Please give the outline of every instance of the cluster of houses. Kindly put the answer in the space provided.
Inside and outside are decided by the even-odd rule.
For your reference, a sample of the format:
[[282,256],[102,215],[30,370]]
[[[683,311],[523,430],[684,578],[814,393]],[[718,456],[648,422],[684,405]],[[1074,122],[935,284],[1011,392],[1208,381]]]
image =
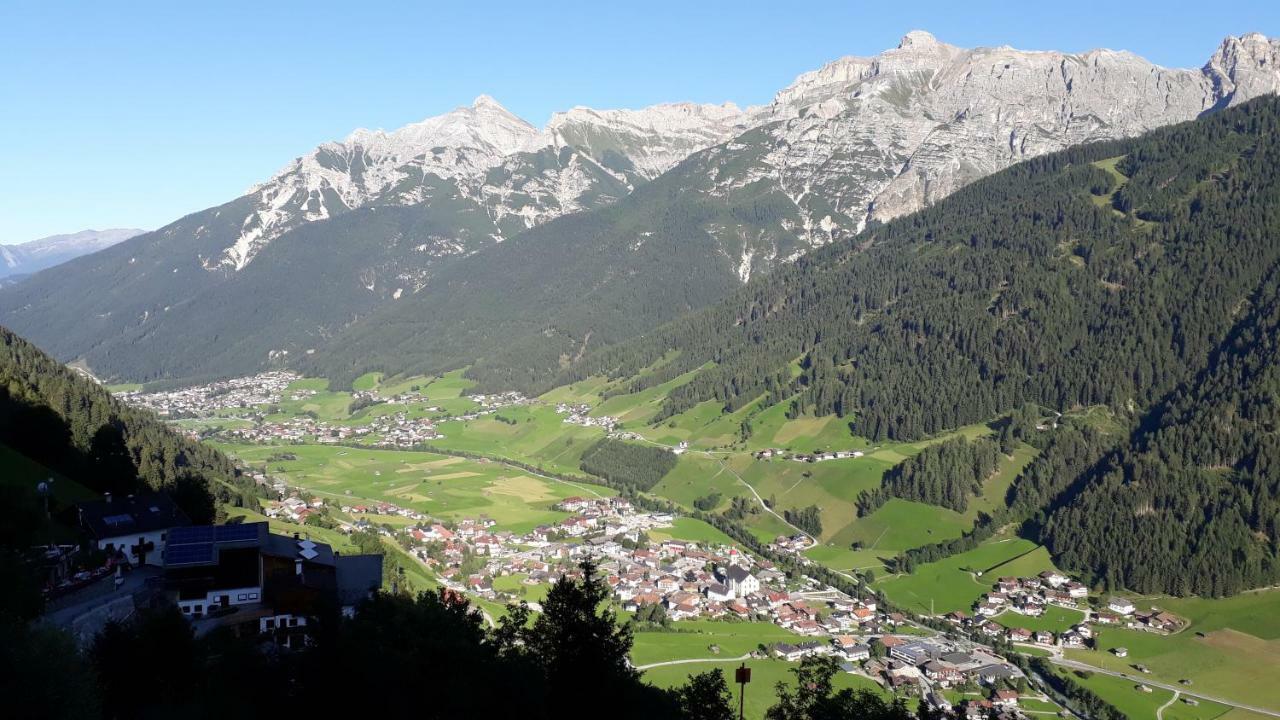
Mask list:
[[753,558],[734,547],[673,539],[649,542],[646,532],[669,527],[675,518],[665,513],[637,512],[627,499],[569,497],[555,507],[572,515],[553,525],[540,526],[522,534],[495,530],[491,518],[470,518],[454,523],[422,523],[402,531],[418,558],[458,589],[492,599],[513,599],[495,588],[494,579],[517,575],[525,586],[548,585],[563,574],[572,577],[582,556],[595,557],[612,595],[627,611],[638,611],[649,606],[661,606],[667,619],[732,618],[770,621],[801,636],[819,637],[878,631],[904,620],[878,611],[874,598],[856,599],[828,589],[816,595],[799,587],[768,560]]
[[801,533],[797,533],[789,536],[783,535],[778,536],[768,545],[768,549],[774,552],[796,554],[798,555],[812,546],[813,542],[810,538]]
[[612,416],[605,416],[593,417],[589,415],[591,408],[588,404],[579,404],[559,403],[555,406],[557,414],[566,415],[563,421],[566,424],[578,425],[584,427],[600,427],[610,432],[614,431],[619,423],[619,419]]
[[118,397],[127,403],[151,409],[161,416],[172,418],[195,417],[207,417],[221,410],[236,408],[250,408],[254,406],[279,402],[288,386],[301,377],[297,374],[285,371],[270,371],[251,376],[236,378],[170,391],[146,393],[135,391],[119,393]]
[[234,428],[223,431],[224,436],[237,440],[258,443],[301,443],[311,440],[324,444],[336,444],[356,440],[370,433],[371,429],[367,427],[340,426],[306,416],[299,416],[281,421],[264,421],[261,415],[255,414],[245,418],[256,421],[253,426],[241,428]]
[[480,407],[491,410],[514,406],[525,405],[530,404],[531,400],[521,393],[516,391],[508,391],[504,392],[487,394],[478,394],[470,396],[473,401],[477,403]]
[[787,459],[798,462],[814,463],[832,460],[859,458],[864,457],[864,452],[858,450],[850,451],[846,450],[836,451],[816,451],[812,453],[793,453],[777,448],[769,448],[752,453],[756,460],[769,460],[774,458]]
[[[1089,592],[1086,586],[1057,571],[1045,571],[1034,577],[1000,577],[993,588],[975,603],[973,616],[960,612],[949,613],[944,618],[952,624],[989,637],[1003,637],[1011,642],[1070,648],[1082,648],[1090,645],[1095,634],[1091,624],[1120,626],[1164,633],[1176,631],[1183,623],[1177,616],[1161,611],[1138,612],[1130,600],[1120,597],[1110,597],[1104,607],[1094,610],[1088,603]],[[1084,615],[1080,622],[1065,630],[1057,633],[1046,630],[1034,631],[1016,626],[1016,621],[995,622],[993,618],[1008,613],[1029,617],[1041,617],[1049,605],[1082,610]]]
[[1001,709],[1010,710],[1018,706],[1019,693],[1008,687],[1024,676],[1022,672],[1002,658],[979,647],[963,646],[938,638],[925,638],[904,634],[895,634],[882,628],[871,633],[835,635],[827,639],[796,643],[776,643],[769,648],[771,654],[779,659],[797,661],[808,655],[827,655],[835,657],[845,671],[866,675],[899,692],[914,692],[924,697],[935,709],[950,713],[955,709],[940,691],[961,685],[988,686],[990,699],[976,697],[966,702],[960,713],[968,717],[984,718],[1001,716]]

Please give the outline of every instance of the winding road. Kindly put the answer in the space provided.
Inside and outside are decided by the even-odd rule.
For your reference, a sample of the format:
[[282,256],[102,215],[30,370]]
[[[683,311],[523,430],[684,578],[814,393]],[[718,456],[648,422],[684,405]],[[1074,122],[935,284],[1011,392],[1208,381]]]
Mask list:
[[[1176,698],[1179,694],[1272,717],[1280,718],[1280,711],[1244,704],[1222,697],[1189,691],[1181,687],[1152,680],[1145,677],[1136,677],[1122,672],[1107,670],[1088,664],[1054,657],[1049,660],[1055,664],[1073,669],[1102,674],[1125,679],[1174,692]],[[1165,707],[1173,702],[1172,700]]]

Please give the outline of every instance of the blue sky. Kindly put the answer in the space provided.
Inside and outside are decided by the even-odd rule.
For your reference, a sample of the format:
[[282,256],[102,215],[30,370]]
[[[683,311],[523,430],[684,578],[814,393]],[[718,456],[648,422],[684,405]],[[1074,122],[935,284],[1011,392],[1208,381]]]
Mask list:
[[908,29],[927,29],[948,43],[1078,51],[1099,47],[1130,50],[1166,66],[1201,66],[1225,35],[1256,31],[1280,36],[1280,2],[1245,0],[1217,4],[1162,2],[985,3],[977,2],[531,2],[508,3],[230,2],[85,2],[7,1],[0,15],[0,244],[91,227],[158,227],[183,215],[233,198],[319,142],[342,137],[355,127],[395,127],[449,110],[484,92],[538,126],[554,111],[580,104],[598,107],[635,107],[667,101],[762,103],[801,73],[842,55],[872,54],[894,45]]

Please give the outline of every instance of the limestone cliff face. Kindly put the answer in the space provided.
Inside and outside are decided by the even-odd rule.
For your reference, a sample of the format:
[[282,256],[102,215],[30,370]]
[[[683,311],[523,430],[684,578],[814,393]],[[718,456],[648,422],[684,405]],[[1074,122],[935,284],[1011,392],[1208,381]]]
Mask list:
[[904,37],[898,47],[871,58],[844,58],[800,77],[768,106],[749,111],[758,130],[744,137],[740,153],[756,160],[740,176],[721,179],[723,191],[769,179],[796,204],[802,220],[798,229],[807,245],[819,245],[861,229],[869,219],[886,220],[918,209],[979,178],[1027,158],[1086,142],[1132,136],[1162,125],[1193,119],[1205,112],[1280,90],[1280,42],[1257,34],[1228,38],[1201,69],[1165,69],[1127,52],[1097,50],[1080,54],[1022,51],[1006,47],[963,49],[943,43],[926,32],[914,31]]

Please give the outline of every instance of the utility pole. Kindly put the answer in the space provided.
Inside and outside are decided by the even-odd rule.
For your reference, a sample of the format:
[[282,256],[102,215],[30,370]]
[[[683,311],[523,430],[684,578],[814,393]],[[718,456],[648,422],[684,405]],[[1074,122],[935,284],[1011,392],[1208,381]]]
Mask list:
[[741,666],[735,671],[735,680],[740,686],[740,697],[739,720],[744,720],[745,686],[751,679],[751,669],[746,666],[744,661]]

